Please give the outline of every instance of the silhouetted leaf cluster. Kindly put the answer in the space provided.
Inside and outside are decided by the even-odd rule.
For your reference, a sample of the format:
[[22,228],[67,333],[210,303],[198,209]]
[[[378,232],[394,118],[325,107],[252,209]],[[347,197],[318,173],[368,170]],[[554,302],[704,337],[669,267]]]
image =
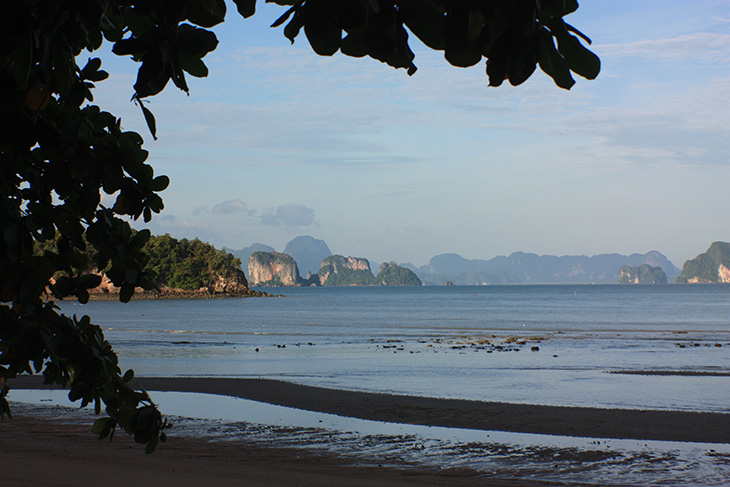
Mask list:
[[454,66],[469,67],[487,58],[486,70],[490,86],[500,86],[505,79],[515,86],[527,80],[538,66],[553,79],[558,86],[568,89],[574,84],[571,72],[592,80],[600,72],[600,62],[597,56],[583,46],[580,39],[590,44],[588,38],[562,19],[576,10],[579,4],[574,0],[390,0],[303,0],[299,1],[273,0],[277,4],[290,7],[272,26],[284,25],[284,35],[293,42],[302,30],[315,53],[330,56],[338,51],[356,57],[369,56],[396,68],[406,68],[411,75],[415,72],[414,55],[409,45],[409,31],[431,49],[443,51],[447,61]]

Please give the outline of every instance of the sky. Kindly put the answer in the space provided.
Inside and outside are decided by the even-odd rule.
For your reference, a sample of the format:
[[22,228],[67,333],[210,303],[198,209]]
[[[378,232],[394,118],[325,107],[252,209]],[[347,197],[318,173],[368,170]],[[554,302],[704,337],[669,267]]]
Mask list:
[[591,49],[602,59],[602,71],[596,80],[577,79],[571,91],[560,89],[539,68],[523,86],[488,87],[484,61],[471,68],[455,68],[410,36],[418,71],[412,76],[370,58],[320,57],[311,50],[303,33],[292,46],[280,29],[268,28],[284,9],[258,1],[256,15],[244,21],[230,3],[225,23],[213,28],[221,43],[204,60],[211,73],[204,80],[188,77],[189,97],[171,84],[148,104],[157,119],[157,142],[151,139],[140,110],[131,103],[137,64],[109,54],[102,56],[110,78],[97,86],[94,103],[122,118],[122,128],[141,133],[155,173],[169,175],[171,186],[162,193],[166,209],[146,226],[155,233],[202,240],[237,250],[261,242],[281,251],[292,238],[306,234],[325,241],[334,254],[425,265],[435,255],[453,252],[469,259],[486,259],[519,251],[553,255],[663,252],[678,268],[717,240],[730,242],[730,4],[725,0],[583,0],[578,11],[564,18],[592,39]]

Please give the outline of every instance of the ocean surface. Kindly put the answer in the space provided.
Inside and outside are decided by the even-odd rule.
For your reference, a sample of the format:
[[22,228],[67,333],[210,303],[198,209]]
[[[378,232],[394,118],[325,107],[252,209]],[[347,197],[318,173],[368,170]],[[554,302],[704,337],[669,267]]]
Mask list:
[[328,387],[440,397],[555,405],[730,412],[730,285],[621,286],[617,285],[518,285],[506,286],[287,288],[264,289],[284,297],[198,300],[139,300],[125,304],[112,301],[93,301],[86,305],[69,302],[59,303],[66,314],[89,315],[101,327],[119,355],[122,369],[133,368],[138,376],[203,376],[271,378]]
[[[280,288],[267,290],[285,297],[208,300],[95,301],[83,306],[68,301],[60,304],[66,314],[88,315],[102,327],[120,357],[122,369],[134,368],[138,376],[205,376],[270,378],[328,387],[440,397],[555,405],[730,412],[730,285],[621,286],[617,285],[527,285],[523,286],[431,287]],[[730,486],[730,441],[713,444],[567,437],[429,427],[359,420],[217,396],[153,391],[151,396],[176,425],[171,434],[205,436],[217,441],[235,441],[257,446],[289,447],[335,454],[355,464],[476,471],[479,476],[557,481],[562,484]],[[47,415],[51,404],[69,405],[65,391],[13,390],[10,400],[40,405],[39,414]],[[23,414],[34,414],[30,405]]]

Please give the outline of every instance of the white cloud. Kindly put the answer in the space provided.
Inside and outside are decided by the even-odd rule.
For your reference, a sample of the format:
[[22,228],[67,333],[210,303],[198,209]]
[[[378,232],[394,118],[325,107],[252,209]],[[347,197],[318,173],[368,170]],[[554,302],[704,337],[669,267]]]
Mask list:
[[705,32],[696,33],[660,39],[646,40],[623,44],[606,44],[595,47],[600,55],[614,57],[623,57],[627,56],[644,57],[655,59],[684,59],[711,64],[727,64],[729,59],[727,54],[730,50],[730,34]]
[[264,211],[261,217],[261,223],[265,225],[274,226],[279,226],[283,225],[290,226],[309,226],[315,224],[315,217],[314,210],[303,205],[299,204],[286,204],[275,209],[272,207],[267,207]]
[[233,200],[228,200],[215,205],[212,209],[211,212],[216,215],[221,214],[226,214],[241,213],[248,212],[247,204],[240,199],[235,199]]

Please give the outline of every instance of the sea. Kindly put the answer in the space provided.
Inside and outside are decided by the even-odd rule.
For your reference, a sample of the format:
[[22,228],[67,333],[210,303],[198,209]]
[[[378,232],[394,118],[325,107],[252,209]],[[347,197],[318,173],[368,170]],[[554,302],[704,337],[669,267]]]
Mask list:
[[120,357],[121,368],[133,368],[139,376],[196,376],[273,378],[310,385],[366,391],[533,404],[730,412],[730,285],[670,285],[646,286],[596,285],[515,285],[509,286],[339,287],[276,288],[263,290],[282,297],[196,300],[139,300],[124,304],[114,301],[93,301],[87,304],[60,303],[65,314],[88,315],[100,326]]
[[[284,288],[260,289],[279,297],[193,300],[92,301],[85,305],[69,302],[59,303],[64,314],[87,315],[100,326],[119,356],[122,369],[133,368],[138,376],[267,378],[333,388],[425,396],[561,406],[699,411],[730,413],[730,285],[556,285]],[[730,431],[727,443],[715,444],[552,438],[541,435],[519,435],[508,438],[493,431],[476,442],[469,432],[435,434],[435,429],[404,432],[403,426],[383,425],[377,436],[369,426],[344,427],[362,432],[351,437],[336,425],[323,437],[305,419],[291,444],[313,445],[339,452],[354,451],[386,464],[389,457],[411,464],[474,469],[487,476],[521,471],[522,478],[631,485],[658,483],[665,485],[730,485]],[[176,400],[169,392],[157,397],[173,399],[165,404],[201,402],[216,427],[205,426],[223,437],[250,437],[254,423],[257,437],[284,441],[281,427],[292,436],[291,424],[213,412],[215,403],[226,409],[257,410],[249,403],[223,407],[224,400],[207,398]],[[367,438],[390,438],[369,444]],[[287,417],[277,409],[274,417]]]

